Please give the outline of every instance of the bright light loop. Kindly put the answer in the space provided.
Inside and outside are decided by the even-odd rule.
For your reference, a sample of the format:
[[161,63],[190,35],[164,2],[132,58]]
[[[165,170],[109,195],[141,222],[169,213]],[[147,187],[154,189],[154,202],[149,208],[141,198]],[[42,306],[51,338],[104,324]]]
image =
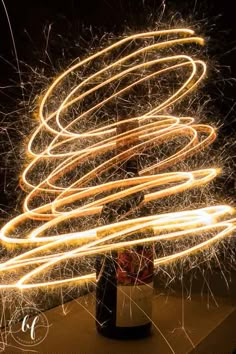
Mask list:
[[[155,266],[166,264],[200,251],[231,235],[235,229],[236,219],[229,217],[235,211],[227,205],[209,206],[205,208],[136,218],[94,228],[88,230],[46,235],[51,228],[59,228],[60,224],[71,219],[78,219],[87,215],[99,215],[107,204],[139,192],[144,193],[144,199],[140,205],[204,185],[216,177],[220,170],[213,168],[192,171],[160,172],[197,153],[211,144],[216,138],[215,129],[207,125],[194,123],[194,117],[177,117],[165,114],[165,110],[194,90],[206,74],[206,63],[184,54],[161,57],[161,50],[193,43],[204,44],[204,39],[194,36],[194,31],[187,29],[172,29],[131,35],[119,41],[83,60],[76,63],[56,78],[42,98],[39,108],[39,116],[40,124],[30,138],[27,151],[32,160],[24,170],[21,180],[22,187],[28,192],[23,205],[24,212],[3,226],[0,236],[2,242],[9,247],[29,247],[30,249],[0,264],[0,272],[5,273],[12,272],[20,276],[11,283],[1,283],[0,288],[6,289],[13,288],[27,289],[83,283],[96,280],[94,273],[68,278],[41,282],[35,279],[66,260],[86,257],[140,244],[176,240],[192,237],[199,242],[184,250],[155,260]],[[157,105],[150,103],[150,110],[139,116],[95,126],[84,131],[77,131],[74,127],[119,96],[130,91],[137,85],[151,79],[157,82],[161,76],[180,69],[186,71],[186,77],[176,90]],[[143,168],[137,177],[106,182],[93,185],[93,181],[117,164],[154,146],[159,146],[180,137],[186,141],[181,148],[170,156]],[[50,112],[48,108],[58,89],[69,77],[104,55],[110,55],[122,46],[130,44],[134,41],[140,42],[140,47],[132,52],[119,58],[108,65],[76,83],[73,89],[62,99],[58,98],[57,108]],[[63,124],[66,112],[76,104],[81,104],[85,98],[112,84],[116,85],[124,78],[131,75],[135,80],[124,87],[108,93],[106,97],[96,102],[77,116]],[[92,158],[110,153],[111,157],[66,186],[59,183],[60,178]],[[39,183],[33,183],[31,176],[36,173],[38,167],[44,160],[48,163],[57,162],[56,168],[45,174]],[[38,137],[46,131],[52,135],[51,143],[35,147]],[[16,232],[30,220],[41,221],[39,226]],[[133,145],[118,153],[117,146],[125,140],[136,141]],[[156,52],[155,59],[138,63],[136,59],[151,52]],[[37,207],[33,207],[34,200],[44,195],[50,195],[50,201],[45,201]],[[136,124],[130,131],[119,133],[120,124]],[[134,235],[138,232],[145,236],[141,239],[126,240],[128,236]],[[135,77],[135,72],[143,72],[151,68],[153,72]],[[59,251],[65,245],[74,246],[68,251]],[[153,236],[145,237],[147,230],[153,230]],[[212,233],[211,237],[201,239],[204,233]],[[145,44],[145,39],[153,39],[152,44]],[[72,203],[80,202],[80,206],[72,207]],[[104,191],[105,196],[97,198]]]

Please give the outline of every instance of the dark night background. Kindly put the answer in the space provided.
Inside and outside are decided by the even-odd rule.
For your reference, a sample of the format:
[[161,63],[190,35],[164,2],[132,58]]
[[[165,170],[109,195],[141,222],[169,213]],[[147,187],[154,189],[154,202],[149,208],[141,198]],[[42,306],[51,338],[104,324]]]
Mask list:
[[[217,61],[221,77],[208,83],[207,93],[211,95],[216,114],[220,116],[215,121],[221,121],[220,134],[226,138],[235,134],[233,126],[235,118],[235,106],[234,110],[236,84],[233,78],[236,78],[236,34],[234,0],[219,1],[213,0],[186,0],[182,1],[172,0],[161,1],[157,0],[84,0],[47,1],[5,0],[15,40],[23,80],[25,84],[23,90],[27,101],[31,93],[36,94],[40,92],[41,86],[34,85],[34,92],[31,84],[27,86],[29,66],[38,70],[44,70],[44,74],[50,78],[56,75],[59,69],[81,54],[81,48],[94,36],[101,36],[106,32],[121,34],[127,26],[137,32],[150,28],[154,22],[160,18],[165,3],[164,21],[169,18],[183,18],[189,26],[197,23],[198,33],[208,38],[208,57]],[[6,15],[2,4],[0,4],[0,68],[1,72],[0,81],[0,113],[1,125],[0,129],[1,171],[0,180],[2,220],[10,217],[14,211],[17,201],[22,199],[22,193],[19,187],[19,174],[22,169],[24,151],[19,148],[21,142],[27,134],[24,125],[30,125],[31,117],[19,120],[25,113],[22,103],[22,92],[17,71],[13,47]],[[234,193],[234,176],[228,179],[226,188],[232,197]],[[47,49],[45,53],[48,32],[49,36]],[[229,152],[233,154],[233,147]],[[77,41],[78,47],[73,44]]]

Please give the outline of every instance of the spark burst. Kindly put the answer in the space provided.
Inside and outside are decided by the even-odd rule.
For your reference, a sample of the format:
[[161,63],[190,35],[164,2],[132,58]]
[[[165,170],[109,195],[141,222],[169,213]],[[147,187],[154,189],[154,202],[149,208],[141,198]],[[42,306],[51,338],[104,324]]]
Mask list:
[[[194,239],[195,245],[190,242],[188,248],[155,259],[155,266],[172,262],[209,247],[224,238],[230,236],[235,228],[235,219],[230,216],[235,211],[228,205],[207,206],[199,209],[161,214],[142,215],[100,226],[97,221],[106,205],[132,196],[138,193],[144,193],[144,199],[135,209],[139,210],[166,197],[205,185],[216,177],[220,170],[215,168],[186,171],[162,172],[203,150],[216,139],[216,131],[210,125],[196,124],[192,117],[179,117],[165,113],[168,109],[194,91],[206,74],[206,64],[202,61],[185,54],[174,52],[176,48],[191,44],[203,45],[205,40],[194,35],[191,29],[171,29],[132,35],[121,40],[75,64],[60,75],[46,91],[40,103],[39,116],[40,124],[29,140],[28,151],[31,161],[25,169],[21,179],[22,188],[28,192],[24,202],[24,212],[4,225],[1,231],[1,241],[8,247],[16,248],[21,246],[21,253],[0,264],[1,274],[10,274],[7,281],[0,284],[1,289],[27,289],[87,283],[95,280],[95,274],[91,272],[63,278],[56,276],[52,279],[38,280],[70,260],[83,260],[92,256],[125,247],[129,248],[138,244]],[[148,104],[143,108],[145,112],[139,115],[132,115],[136,107],[130,107],[129,94],[135,92],[135,88],[149,81],[157,87],[157,91],[165,90],[165,86],[172,86],[163,102],[158,102],[158,91],[155,97],[147,92]],[[133,156],[140,156],[143,166],[138,176],[122,179],[116,173],[117,163],[123,163]],[[160,160],[156,154],[165,142],[170,143],[178,138],[183,144],[169,156]],[[118,99],[123,100],[125,116],[119,121],[109,105],[116,104]],[[97,69],[95,62],[108,55],[117,58],[102,68]],[[179,72],[177,83],[167,81],[159,87],[160,78]],[[96,221],[94,227],[84,227],[82,219],[89,216]],[[127,131],[119,134],[119,128],[123,123],[131,128]],[[120,143],[124,146],[123,152],[117,153],[117,147]],[[163,49],[169,50],[170,56],[161,56]],[[69,93],[66,88],[71,80],[73,88]],[[100,99],[99,92],[106,92],[106,98]],[[86,75],[89,65],[94,73]],[[139,48],[131,50],[133,44],[138,44]],[[72,223],[78,228],[70,232]],[[201,238],[206,233],[212,233],[210,237]],[[136,233],[142,234],[143,238],[135,238]],[[150,237],[146,236],[150,230],[154,234]],[[81,75],[79,82],[77,73],[80,69]],[[122,56],[117,54],[118,49],[122,52]],[[59,96],[65,96],[62,100],[58,100]],[[59,104],[54,110],[55,101]],[[130,110],[127,118],[127,106]],[[74,174],[76,178],[68,178]]]

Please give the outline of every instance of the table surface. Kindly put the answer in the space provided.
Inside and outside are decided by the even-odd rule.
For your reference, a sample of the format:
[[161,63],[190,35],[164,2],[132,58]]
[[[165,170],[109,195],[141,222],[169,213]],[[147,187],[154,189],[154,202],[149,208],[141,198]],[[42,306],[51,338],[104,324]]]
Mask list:
[[[163,292],[157,292],[153,298],[153,328],[152,335],[148,338],[136,340],[124,341],[108,339],[101,336],[96,332],[94,316],[95,300],[95,294],[93,293],[83,296],[64,305],[56,307],[45,312],[50,326],[47,337],[40,344],[29,349],[18,345],[9,333],[7,337],[7,345],[4,351],[5,354],[26,353],[30,353],[34,352],[56,354],[64,353],[93,354],[116,354],[120,353],[137,354],[167,354],[171,353],[180,354],[190,353],[199,354],[231,354],[236,347],[236,307],[228,300],[224,298],[208,298],[204,295],[199,295],[195,294],[189,299],[183,298],[181,294],[177,294],[169,296]],[[22,332],[22,338],[27,334]]]

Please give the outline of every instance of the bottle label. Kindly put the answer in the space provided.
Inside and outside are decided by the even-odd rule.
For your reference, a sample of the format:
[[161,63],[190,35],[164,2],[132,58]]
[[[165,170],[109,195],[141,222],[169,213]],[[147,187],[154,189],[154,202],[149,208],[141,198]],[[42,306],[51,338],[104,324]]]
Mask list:
[[151,248],[141,247],[136,250],[124,250],[118,252],[117,265],[117,295],[116,318],[116,326],[121,327],[129,327],[145,325],[150,322],[152,307],[153,281],[153,252]]

